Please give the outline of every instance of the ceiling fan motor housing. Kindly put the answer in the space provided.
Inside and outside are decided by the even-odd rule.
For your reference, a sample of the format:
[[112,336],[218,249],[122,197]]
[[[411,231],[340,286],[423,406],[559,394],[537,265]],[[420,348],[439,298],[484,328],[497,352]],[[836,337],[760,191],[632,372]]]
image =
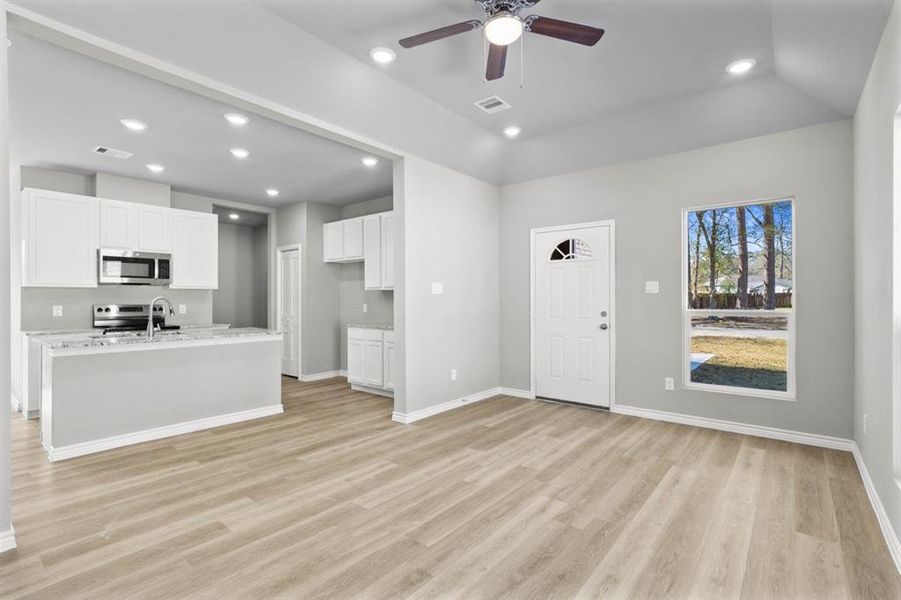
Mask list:
[[490,17],[503,12],[507,12],[515,15],[520,11],[526,8],[530,8],[539,2],[539,0],[474,0],[481,5],[486,14]]

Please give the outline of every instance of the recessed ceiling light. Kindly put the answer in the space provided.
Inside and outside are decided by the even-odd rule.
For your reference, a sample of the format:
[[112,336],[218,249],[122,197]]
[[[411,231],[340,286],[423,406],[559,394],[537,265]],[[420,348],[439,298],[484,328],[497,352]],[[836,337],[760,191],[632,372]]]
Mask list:
[[121,119],[120,122],[121,124],[130,130],[137,131],[143,131],[147,129],[148,125],[141,121],[134,119]]
[[155,173],[160,173],[164,171],[165,167],[161,165],[157,164],[151,163],[145,165],[148,170]]
[[385,64],[395,61],[396,55],[394,51],[388,48],[382,47],[376,47],[369,51],[371,59],[378,63]]
[[249,118],[243,114],[237,113],[227,113],[223,116],[230,123],[236,126],[241,126],[245,125],[249,122]]
[[738,75],[743,74],[751,70],[756,64],[756,59],[740,59],[729,64],[726,68],[727,72],[734,75]]
[[494,45],[505,46],[512,44],[522,36],[524,29],[523,21],[515,15],[506,11],[497,14],[486,21],[483,27],[484,35],[487,40]]
[[266,190],[266,194],[271,197],[275,197],[279,195],[279,190],[272,188]]
[[521,132],[521,128],[514,125],[506,127],[503,131],[504,135],[509,138],[512,139],[518,136]]
[[250,153],[248,150],[241,148],[233,148],[229,151],[234,157],[239,159],[243,159],[248,157]]
[[241,216],[237,213],[231,213],[230,212],[229,217],[231,220],[238,220],[240,217]]
[[361,159],[362,164],[368,167],[375,167],[379,162],[377,158],[368,156]]

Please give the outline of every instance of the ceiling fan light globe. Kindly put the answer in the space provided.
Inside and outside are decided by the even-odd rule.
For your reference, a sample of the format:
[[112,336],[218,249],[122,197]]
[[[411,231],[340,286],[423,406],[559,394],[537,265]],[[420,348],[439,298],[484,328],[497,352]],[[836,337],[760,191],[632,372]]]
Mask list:
[[524,24],[520,18],[508,12],[502,12],[492,17],[486,21],[483,27],[484,34],[487,40],[492,44],[500,46],[506,46],[511,44],[518,40],[522,35],[524,30]]

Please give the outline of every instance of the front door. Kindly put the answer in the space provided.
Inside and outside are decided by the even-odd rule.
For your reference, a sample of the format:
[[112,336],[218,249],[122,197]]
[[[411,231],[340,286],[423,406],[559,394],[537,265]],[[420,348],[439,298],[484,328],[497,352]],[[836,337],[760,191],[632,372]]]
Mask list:
[[611,395],[611,309],[613,290],[611,256],[612,226],[607,224],[535,233],[534,257],[535,297],[535,340],[536,396],[609,408]]

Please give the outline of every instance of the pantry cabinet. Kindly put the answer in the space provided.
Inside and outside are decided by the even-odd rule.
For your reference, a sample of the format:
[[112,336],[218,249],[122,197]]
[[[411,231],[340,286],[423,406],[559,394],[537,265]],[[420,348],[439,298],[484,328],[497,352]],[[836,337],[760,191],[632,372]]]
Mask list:
[[23,287],[97,287],[97,252],[99,241],[99,216],[96,198],[73,194],[27,188],[22,191],[23,215]]
[[214,214],[176,209],[172,209],[172,246],[171,289],[218,289],[218,217]]

